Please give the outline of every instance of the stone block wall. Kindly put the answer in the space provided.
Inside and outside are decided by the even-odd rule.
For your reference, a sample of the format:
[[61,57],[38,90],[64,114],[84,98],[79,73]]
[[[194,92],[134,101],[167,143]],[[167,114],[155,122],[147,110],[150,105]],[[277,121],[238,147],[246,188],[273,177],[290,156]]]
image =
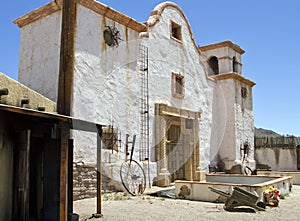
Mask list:
[[[74,164],[73,169],[73,199],[74,201],[82,199],[91,198],[97,197],[97,172],[95,166],[96,165]],[[118,191],[112,183],[111,179],[102,173],[102,191],[106,192],[107,191]]]
[[95,168],[95,166],[82,164],[75,164],[73,167],[73,200],[76,200],[88,198],[92,198],[97,196],[97,174]]

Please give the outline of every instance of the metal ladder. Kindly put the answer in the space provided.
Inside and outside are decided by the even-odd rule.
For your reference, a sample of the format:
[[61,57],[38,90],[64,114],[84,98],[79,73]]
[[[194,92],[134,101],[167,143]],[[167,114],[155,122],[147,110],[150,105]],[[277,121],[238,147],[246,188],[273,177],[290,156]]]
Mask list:
[[[145,46],[141,44],[139,46],[139,56],[138,65],[140,76],[140,80],[141,84],[140,89],[141,94],[140,103],[140,140],[139,157],[141,162],[143,162],[145,173],[149,180],[149,187],[151,186],[150,177],[150,158],[149,153],[150,155],[149,146],[149,90],[148,73],[149,75],[148,68],[148,47]],[[147,163],[148,165],[145,164]]]

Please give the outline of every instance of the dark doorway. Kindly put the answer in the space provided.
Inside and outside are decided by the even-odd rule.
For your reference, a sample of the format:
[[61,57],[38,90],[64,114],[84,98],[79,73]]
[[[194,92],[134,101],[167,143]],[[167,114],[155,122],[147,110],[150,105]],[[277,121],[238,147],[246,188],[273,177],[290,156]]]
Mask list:
[[13,220],[17,221],[21,220],[40,221],[48,221],[59,220],[60,184],[60,140],[49,139],[46,135],[43,137],[33,137],[30,129],[16,134],[17,139],[15,151],[14,168],[16,176],[14,178],[14,216]]
[[43,169],[44,159],[44,148],[45,144],[43,139],[39,138],[32,138],[31,140],[30,159],[30,181],[29,185],[30,187],[29,204],[29,208],[30,220],[42,220],[43,204],[43,185],[44,173]]

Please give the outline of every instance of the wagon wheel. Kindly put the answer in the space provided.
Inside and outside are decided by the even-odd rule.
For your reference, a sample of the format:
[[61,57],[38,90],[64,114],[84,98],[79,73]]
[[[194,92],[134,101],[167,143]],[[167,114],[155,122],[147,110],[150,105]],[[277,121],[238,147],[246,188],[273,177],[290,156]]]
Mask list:
[[128,192],[129,193],[134,196],[138,194],[142,194],[144,191],[146,187],[146,179],[144,171],[140,164],[137,161],[133,160],[127,160],[122,163],[120,170],[120,175],[122,183],[125,188]]

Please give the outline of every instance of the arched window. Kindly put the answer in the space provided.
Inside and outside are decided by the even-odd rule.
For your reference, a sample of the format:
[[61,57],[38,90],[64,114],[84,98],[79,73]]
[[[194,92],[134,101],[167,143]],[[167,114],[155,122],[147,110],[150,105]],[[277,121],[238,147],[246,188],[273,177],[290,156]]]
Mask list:
[[238,63],[235,56],[234,55],[232,64],[233,66],[233,72],[239,73],[238,72]]
[[171,125],[171,126],[168,131],[167,134],[167,140],[170,142],[178,142],[180,138],[181,134],[181,130],[180,126],[175,125]]
[[219,69],[218,58],[214,56],[210,58],[208,62],[209,66],[209,72],[208,70],[209,76],[214,75],[218,75],[219,73]]

